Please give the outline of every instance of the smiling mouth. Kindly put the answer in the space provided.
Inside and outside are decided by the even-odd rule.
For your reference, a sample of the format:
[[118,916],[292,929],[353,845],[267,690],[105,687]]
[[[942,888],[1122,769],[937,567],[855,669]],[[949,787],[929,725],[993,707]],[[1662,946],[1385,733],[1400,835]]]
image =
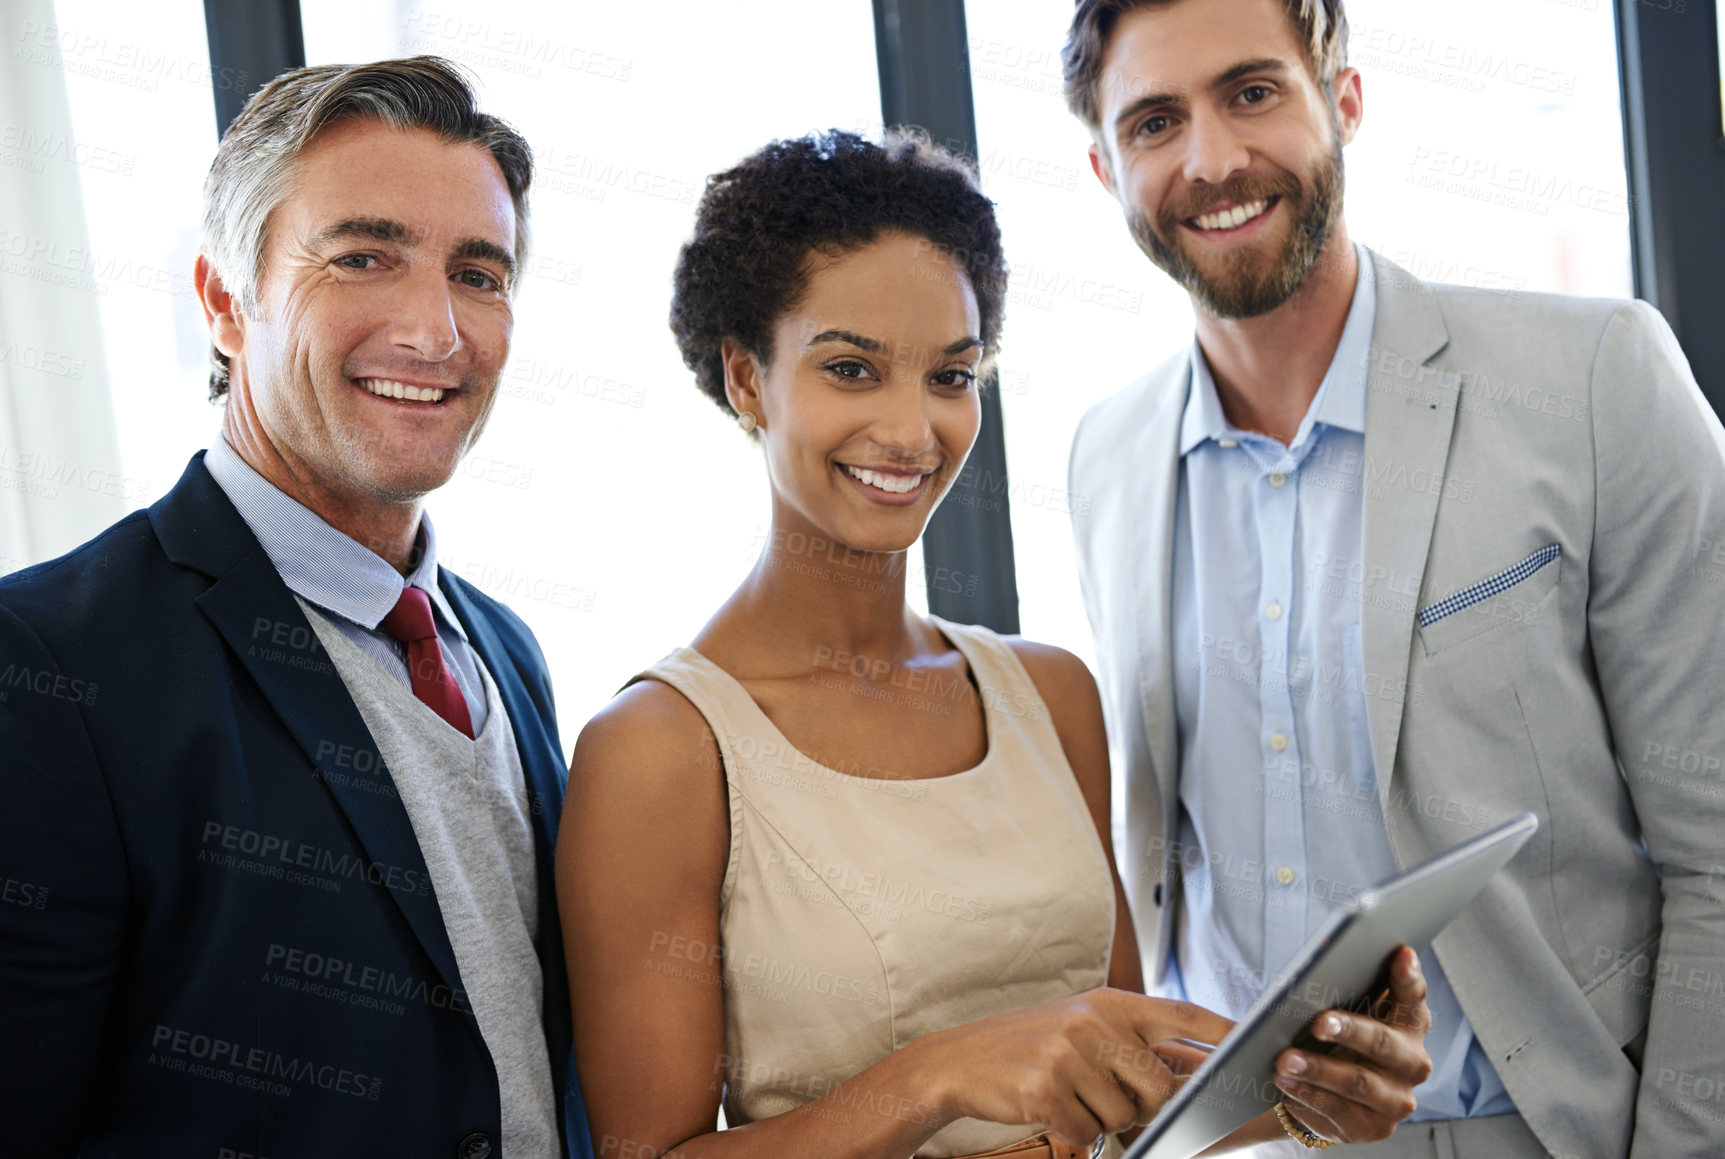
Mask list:
[[360,378],[354,380],[358,386],[376,397],[406,402],[433,405],[440,403],[447,394],[455,393],[455,388],[421,387],[383,378]]
[[880,472],[847,464],[842,464],[844,471],[857,481],[869,487],[894,496],[908,495],[921,489],[932,472],[906,475],[902,474]]
[[1280,199],[1278,195],[1237,205],[1231,208],[1203,214],[1185,219],[1186,224],[1201,232],[1223,232],[1237,229],[1267,213]]

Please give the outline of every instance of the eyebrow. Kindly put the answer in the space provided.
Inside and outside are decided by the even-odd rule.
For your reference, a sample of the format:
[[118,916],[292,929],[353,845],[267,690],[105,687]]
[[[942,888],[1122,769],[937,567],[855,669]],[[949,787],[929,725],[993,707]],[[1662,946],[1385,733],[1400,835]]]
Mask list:
[[479,238],[469,238],[461,243],[456,249],[453,256],[459,259],[473,259],[490,261],[500,266],[504,272],[506,281],[513,281],[516,271],[516,263],[512,254],[494,242]]
[[[1237,63],[1214,78],[1206,87],[1209,92],[1228,87],[1248,75],[1262,73],[1284,75],[1290,70],[1286,62],[1276,58],[1258,58]],[[1187,103],[1185,96],[1169,93],[1148,94],[1127,104],[1115,118],[1116,126],[1135,117],[1148,108],[1165,105],[1184,107]]]
[[329,242],[349,239],[364,238],[411,245],[417,240],[416,235],[404,224],[395,220],[362,217],[348,219],[320,230],[309,239],[307,245],[311,248],[320,248]]
[[[880,341],[850,331],[839,329],[830,329],[818,333],[805,344],[805,350],[827,341],[841,341],[872,353],[884,353],[887,347]],[[983,345],[978,337],[966,336],[946,345],[940,353],[946,356],[952,356],[972,348],[979,348]]]
[[805,345],[805,350],[825,342],[834,341],[841,341],[872,353],[882,353],[886,350],[884,344],[874,339],[852,332],[840,329],[828,329],[813,336]]
[[[419,241],[418,235],[403,223],[392,219],[360,217],[345,220],[317,232],[307,242],[308,248],[319,249],[331,242],[354,239],[370,239],[411,246]],[[456,259],[474,259],[494,262],[503,269],[506,281],[513,281],[516,271],[516,263],[512,254],[494,242],[483,238],[468,238],[457,246],[451,256]]]
[[1219,75],[1210,85],[1211,90],[1226,87],[1250,74],[1263,73],[1284,74],[1289,71],[1287,63],[1277,58],[1260,58],[1239,63]]

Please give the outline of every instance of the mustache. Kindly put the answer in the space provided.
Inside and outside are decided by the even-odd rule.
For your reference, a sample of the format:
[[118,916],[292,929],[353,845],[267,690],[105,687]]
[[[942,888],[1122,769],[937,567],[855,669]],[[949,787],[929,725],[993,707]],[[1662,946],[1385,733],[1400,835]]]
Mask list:
[[481,380],[470,371],[464,371],[452,377],[448,368],[426,363],[411,366],[403,365],[387,368],[371,365],[344,365],[340,372],[349,379],[369,378],[432,384],[446,390],[466,390],[479,385]]
[[1301,198],[1303,186],[1292,173],[1282,172],[1274,175],[1261,176],[1242,174],[1231,177],[1220,184],[1193,191],[1165,205],[1158,224],[1170,229],[1179,223],[1206,213],[1223,204],[1242,204],[1278,196],[1293,200]]

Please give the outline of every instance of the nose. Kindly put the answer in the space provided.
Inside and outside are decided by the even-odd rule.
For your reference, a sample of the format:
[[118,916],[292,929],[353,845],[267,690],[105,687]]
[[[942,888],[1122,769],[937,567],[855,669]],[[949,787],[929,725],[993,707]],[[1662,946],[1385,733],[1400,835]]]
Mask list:
[[454,313],[454,303],[447,278],[441,270],[414,270],[401,284],[396,300],[392,305],[393,314],[388,333],[391,343],[398,348],[409,350],[427,362],[444,362],[461,348],[462,339]]
[[933,427],[929,417],[927,392],[919,388],[920,384],[902,378],[893,384],[893,388],[880,393],[882,410],[872,425],[869,438],[881,453],[883,462],[910,461],[923,457],[934,448],[935,442]]
[[1233,130],[1226,118],[1209,109],[1199,108],[1194,110],[1185,140],[1186,148],[1183,170],[1184,177],[1191,183],[1219,184],[1235,173],[1248,167],[1251,159],[1247,148]]

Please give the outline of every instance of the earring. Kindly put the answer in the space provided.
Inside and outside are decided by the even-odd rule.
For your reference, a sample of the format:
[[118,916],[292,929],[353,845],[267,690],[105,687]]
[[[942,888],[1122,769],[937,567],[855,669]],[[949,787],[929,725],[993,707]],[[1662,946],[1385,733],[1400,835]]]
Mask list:
[[745,411],[740,414],[737,419],[737,424],[742,431],[747,432],[753,431],[757,425],[757,416],[751,411]]

